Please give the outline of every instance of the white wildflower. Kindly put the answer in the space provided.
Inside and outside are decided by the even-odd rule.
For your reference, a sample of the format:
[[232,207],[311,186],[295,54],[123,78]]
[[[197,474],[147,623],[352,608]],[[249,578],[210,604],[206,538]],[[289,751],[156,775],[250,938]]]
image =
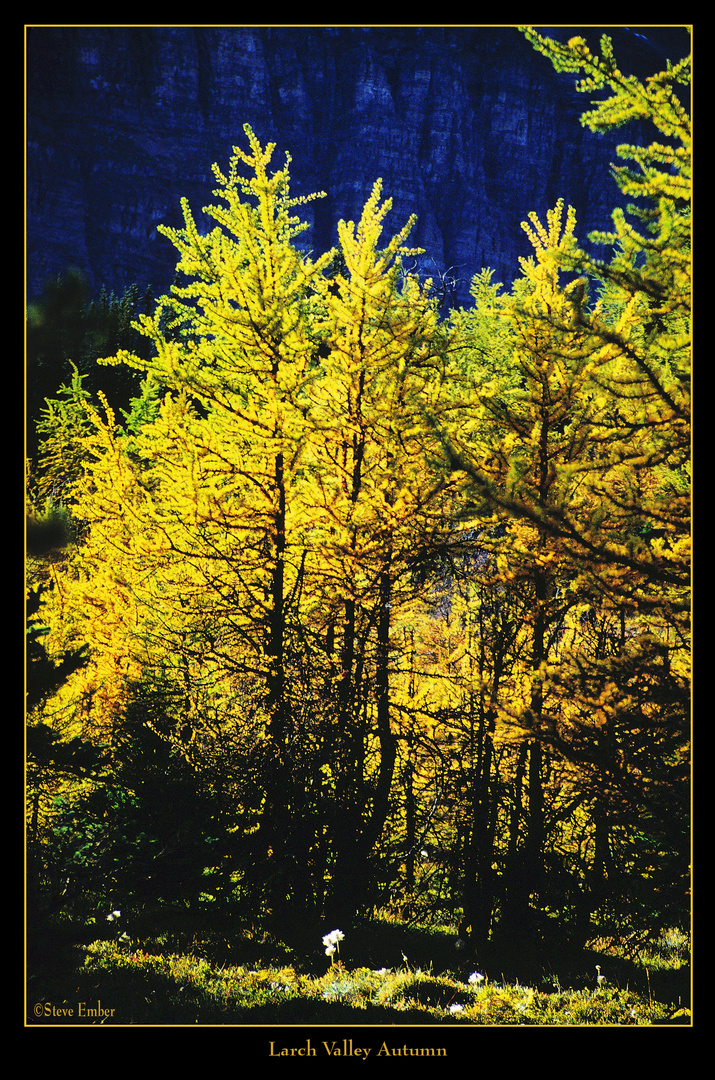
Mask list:
[[336,943],[344,939],[344,935],[342,931],[338,930],[334,930],[323,937],[323,944],[327,946],[338,944]]
[[596,965],[596,969],[598,973],[597,976],[596,981],[599,986],[603,984],[606,980],[605,976],[601,975],[600,970],[601,972],[600,965]]
[[484,980],[484,975],[478,972],[474,972],[470,974],[468,981],[471,984],[475,984],[480,985]]
[[113,910],[107,917],[107,921],[111,922],[117,919],[121,916],[121,910]]
[[337,929],[323,936],[323,943],[325,947],[325,954],[331,957],[335,954],[339,941],[344,940],[344,933]]
[[464,1006],[458,1003],[454,1003],[449,1006],[449,1013],[453,1014],[461,1012],[464,1010]]

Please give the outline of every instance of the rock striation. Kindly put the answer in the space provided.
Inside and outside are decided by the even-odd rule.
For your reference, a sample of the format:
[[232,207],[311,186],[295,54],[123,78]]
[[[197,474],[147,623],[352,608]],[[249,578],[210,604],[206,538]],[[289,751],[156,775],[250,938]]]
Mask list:
[[[181,225],[180,196],[187,196],[198,222],[214,188],[211,162],[226,167],[234,144],[245,146],[243,123],[250,123],[260,140],[277,143],[277,154],[290,153],[294,194],[324,190],[328,197],[304,209],[312,225],[308,243],[317,252],[334,244],[338,219],[356,220],[378,176],[394,205],[386,226],[395,232],[413,212],[419,216],[411,241],[425,248],[424,271],[451,269],[460,282],[454,300],[465,303],[472,275],[488,265],[507,284],[518,272],[518,258],[530,250],[519,224],[532,209],[542,217],[560,196],[576,207],[579,236],[608,225],[619,194],[608,172],[616,143],[582,129],[578,118],[589,102],[574,90],[574,77],[556,74],[547,60],[534,52],[515,27],[37,27],[27,32],[27,299],[37,296],[46,280],[73,266],[84,272],[91,290],[151,284],[157,294],[170,286],[176,261],[175,248],[157,232],[157,224]],[[684,55],[688,39],[647,27],[612,31],[619,59],[626,49],[632,70],[645,75]],[[543,31],[563,35],[581,32],[596,44],[602,29],[560,28]]]

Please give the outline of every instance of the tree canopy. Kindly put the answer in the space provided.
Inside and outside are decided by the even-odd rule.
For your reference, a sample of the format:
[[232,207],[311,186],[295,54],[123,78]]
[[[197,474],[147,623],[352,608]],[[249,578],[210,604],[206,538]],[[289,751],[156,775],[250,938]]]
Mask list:
[[[482,943],[499,934],[535,947],[557,927],[583,942],[604,925],[615,935],[684,922],[688,909],[690,517],[690,125],[673,87],[688,80],[685,60],[643,84],[618,70],[607,36],[597,58],[578,37],[563,45],[524,27],[527,38],[561,70],[584,72],[578,90],[609,92],[582,119],[598,132],[638,119],[653,122],[663,142],[618,148],[630,165],[613,168],[621,196],[611,231],[591,237],[606,253],[597,261],[578,243],[576,213],[562,201],[522,223],[533,250],[508,291],[486,269],[473,279],[471,306],[444,314],[437,291],[406,268],[413,218],[393,235],[383,236],[391,203],[377,180],[359,221],[338,223],[338,248],[315,257],[303,244],[302,199],[290,193],[290,158],[279,168],[248,126],[204,212],[205,228],[183,201],[184,227],[162,230],[178,251],[177,284],[132,322],[137,348],[120,347],[99,365],[135,372],[132,399],[113,404],[106,389],[86,388],[79,368],[42,412],[35,519],[60,512],[66,524],[60,544],[28,551],[32,646],[42,679],[28,696],[29,832],[40,893],[51,894],[68,875],[94,894],[232,904],[286,932],[390,903],[403,912],[459,915],[464,933]],[[122,858],[127,873],[106,876],[112,858]]]

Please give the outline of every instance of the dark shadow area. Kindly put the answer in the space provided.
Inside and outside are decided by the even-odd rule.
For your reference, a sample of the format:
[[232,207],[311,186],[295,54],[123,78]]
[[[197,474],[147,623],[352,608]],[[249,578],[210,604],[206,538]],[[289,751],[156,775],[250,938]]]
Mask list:
[[[131,937],[126,949],[126,963],[109,971],[85,969],[85,945],[100,938],[116,938],[118,931],[49,920],[28,934],[27,1003],[29,1024],[101,1024],[376,1025],[431,1025],[449,1023],[420,1010],[368,1003],[358,1010],[336,984],[333,999],[292,997],[287,990],[284,1002],[267,990],[271,1000],[243,1002],[229,993],[222,1001],[204,988],[162,974],[132,960],[133,949],[151,955],[183,955],[204,960],[218,970],[237,965],[258,969],[292,967],[296,972],[318,976],[328,971],[328,962],[320,945],[310,954],[299,954],[277,939],[238,927],[228,912],[221,916],[164,905],[126,918]],[[447,932],[373,921],[347,928],[340,959],[348,972],[360,968],[418,970],[435,978],[410,992],[424,1004],[449,1004],[436,977],[447,972],[465,982],[472,971],[478,970],[492,983],[521,983],[545,994],[565,990],[594,990],[599,971],[611,987],[636,992],[644,998],[681,1008],[690,1006],[690,968],[647,970],[635,962],[588,950],[552,955],[521,962],[496,951],[478,963],[468,945],[456,949],[457,937]]]

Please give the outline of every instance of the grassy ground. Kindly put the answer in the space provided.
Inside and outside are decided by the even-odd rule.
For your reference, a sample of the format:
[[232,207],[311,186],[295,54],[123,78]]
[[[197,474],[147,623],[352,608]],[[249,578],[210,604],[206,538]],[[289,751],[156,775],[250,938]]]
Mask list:
[[658,948],[631,961],[593,951],[547,958],[521,966],[496,955],[480,960],[448,928],[418,929],[380,920],[346,930],[338,952],[328,958],[319,937],[314,948],[295,950],[274,938],[230,925],[187,929],[185,913],[177,913],[173,926],[167,919],[161,930],[142,924],[141,916],[96,925],[59,923],[28,939],[27,1024],[186,1025],[337,1025],[462,1026],[466,1025],[583,1026],[632,1026],[691,1023],[687,955],[683,937],[662,938]]

